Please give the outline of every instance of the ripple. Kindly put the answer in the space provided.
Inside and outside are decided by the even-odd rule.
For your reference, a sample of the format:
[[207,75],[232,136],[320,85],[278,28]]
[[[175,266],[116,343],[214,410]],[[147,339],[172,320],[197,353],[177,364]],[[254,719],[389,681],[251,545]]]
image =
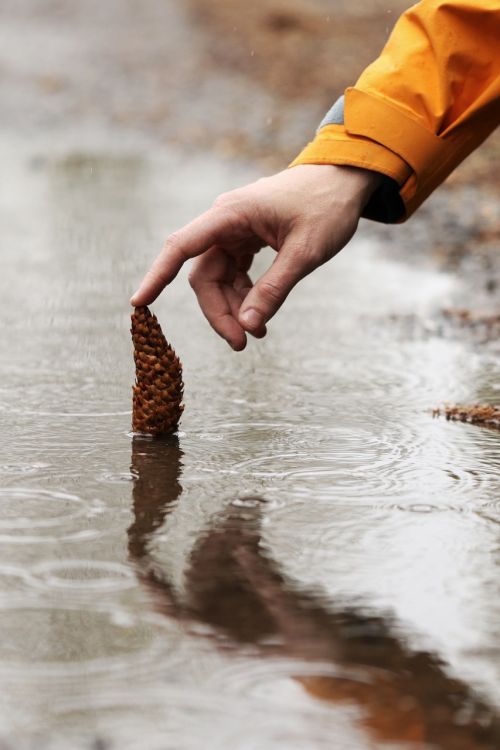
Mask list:
[[0,529],[21,529],[44,528],[60,525],[70,519],[79,517],[83,514],[82,501],[78,496],[53,491],[12,488],[0,489],[0,505],[2,516],[0,520]]
[[244,660],[239,656],[213,674],[213,687],[219,691],[230,692],[235,695],[240,694],[262,698],[270,698],[275,692],[273,688],[274,683],[298,674],[310,676],[330,677],[340,679],[348,679],[362,680],[364,675],[364,669],[318,661],[317,663],[297,658],[276,658],[268,657],[264,660]]
[[136,481],[138,477],[137,473],[133,471],[129,472],[115,473],[104,473],[98,480],[102,482],[114,484],[118,484]]
[[76,538],[90,538],[95,534],[92,530],[78,528],[78,524],[86,514],[86,508],[81,498],[76,495],[60,492],[38,489],[0,488],[0,541],[12,543],[33,543]]
[[[473,500],[479,491],[483,497],[500,490],[500,484],[491,454],[494,446],[471,433],[450,433],[450,424],[433,420],[426,409],[403,405],[388,410],[385,405],[364,403],[349,413],[337,414],[338,425],[311,422],[304,419],[303,423],[256,421],[251,423],[214,421],[214,435],[222,436],[218,453],[208,453],[203,433],[188,433],[183,444],[199,460],[198,471],[219,476],[237,476],[248,492],[257,479],[264,494],[279,487],[281,492],[286,492],[290,500],[304,498],[350,500],[360,503],[419,504],[443,505],[453,507]],[[220,462],[221,451],[225,460]]]
[[[83,380],[75,373],[69,373],[66,369],[62,380],[56,377],[58,373],[52,368],[44,370],[40,368],[37,372],[37,377],[26,383],[25,372],[21,370],[11,376],[17,381],[15,386],[5,392],[5,396],[0,398],[0,409],[5,415],[14,414],[21,416],[51,418],[74,418],[93,419],[126,416],[132,414],[130,409],[123,410],[122,394],[113,394],[105,388],[106,384],[91,379],[87,381]],[[22,383],[22,390],[17,386]]]
[[30,410],[15,408],[11,409],[3,409],[11,413],[15,413],[20,415],[24,415],[45,417],[90,418],[96,418],[132,415],[131,410],[119,411],[96,411],[92,412],[70,411],[50,411]]
[[314,497],[339,495],[366,499],[377,494],[389,494],[398,490],[401,482],[400,472],[404,469],[408,454],[415,450],[418,443],[417,436],[409,432],[408,436],[378,434],[364,429],[340,428],[320,429],[301,434],[299,440],[293,431],[287,441],[290,445],[287,450],[278,450],[268,453],[262,453],[236,462],[223,472],[256,479],[264,479],[283,482],[297,496],[314,494]]
[[410,505],[406,508],[402,507],[397,508],[400,510],[406,511],[414,513],[422,513],[426,514],[430,513],[447,511],[452,509],[448,507],[439,506],[435,506],[428,504],[422,504],[415,503]]
[[0,590],[3,591],[17,590],[25,584],[32,585],[33,581],[32,577],[29,571],[19,566],[2,563],[0,566]]
[[219,442],[223,440],[225,436],[219,433],[200,433],[198,436],[200,440],[207,442]]
[[106,674],[117,673],[129,675],[135,671],[150,670],[156,665],[161,669],[162,658],[167,660],[176,650],[176,629],[168,626],[168,621],[158,615],[144,612],[139,614],[124,610],[95,605],[62,604],[43,601],[32,601],[13,599],[1,599],[0,626],[3,635],[0,644],[0,674],[12,679],[55,678],[72,678],[92,674]]
[[259,497],[238,497],[230,501],[230,505],[240,508],[256,508],[260,507],[264,504],[269,505],[269,503],[267,499]]
[[49,468],[51,464],[40,462],[30,464],[6,464],[0,465],[0,474],[11,475],[29,475],[37,473],[40,469]]
[[136,583],[136,577],[129,567],[118,563],[81,559],[83,560],[73,560],[51,561],[39,564],[32,569],[35,585],[75,593],[115,592],[134,587]]
[[[113,736],[113,747],[125,747],[129,750],[164,750],[168,747],[185,750],[207,746],[207,730],[210,737],[209,747],[219,750],[261,748],[331,748],[331,737],[335,735],[335,746],[339,749],[372,747],[360,741],[362,735],[353,724],[353,712],[342,706],[326,705],[323,701],[311,700],[301,680],[317,675],[331,677],[331,670],[317,670],[312,666],[289,663],[283,671],[275,660],[269,664],[266,676],[260,673],[256,662],[237,663],[227,670],[218,660],[205,663],[206,655],[198,669],[190,662],[182,662],[178,675],[171,671],[161,688],[145,684],[130,686],[125,682],[105,691],[83,691],[75,697],[73,689],[70,694],[58,696],[58,709],[63,711],[73,727],[86,726],[81,722],[91,716],[92,726],[98,725],[103,735]],[[241,690],[234,690],[233,671],[242,671]],[[243,690],[246,684],[252,684],[252,679],[259,684],[253,692]],[[197,718],[193,722],[193,710]],[[255,723],[256,714],[260,720]]]

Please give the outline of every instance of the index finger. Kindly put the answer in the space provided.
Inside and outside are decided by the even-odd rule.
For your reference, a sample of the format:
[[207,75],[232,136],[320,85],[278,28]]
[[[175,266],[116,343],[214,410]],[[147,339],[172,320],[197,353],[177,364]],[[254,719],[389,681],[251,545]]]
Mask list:
[[132,305],[136,306],[147,305],[154,301],[167,284],[172,282],[180,270],[184,262],[201,254],[224,238],[234,225],[234,215],[215,207],[205,212],[168,238],[162,250],[143,279],[139,287],[130,300]]

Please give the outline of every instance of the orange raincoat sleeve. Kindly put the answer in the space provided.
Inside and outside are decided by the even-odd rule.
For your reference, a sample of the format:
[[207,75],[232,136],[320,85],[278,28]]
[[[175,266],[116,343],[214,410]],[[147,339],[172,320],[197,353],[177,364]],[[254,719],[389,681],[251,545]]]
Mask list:
[[[355,86],[346,90],[343,124],[330,124],[320,128],[315,138],[290,165],[315,163],[359,166],[386,175],[385,196],[391,206],[384,206],[384,196],[376,195],[365,211],[366,217],[384,221],[402,221],[411,215],[452,170],[492,132],[500,121],[500,0],[422,0],[401,16],[379,58],[364,71]],[[387,188],[388,182],[393,185],[393,196]]]

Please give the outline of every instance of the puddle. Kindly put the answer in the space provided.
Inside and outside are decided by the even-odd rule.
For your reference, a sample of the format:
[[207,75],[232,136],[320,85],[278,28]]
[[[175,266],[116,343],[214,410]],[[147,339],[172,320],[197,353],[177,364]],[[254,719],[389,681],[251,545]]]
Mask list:
[[[48,158],[35,174],[22,159],[12,165],[19,189],[16,210],[34,215],[22,238],[3,227],[5,335],[2,340],[2,457],[0,475],[0,533],[4,551],[0,563],[0,681],[18,686],[1,711],[6,741],[41,735],[51,750],[64,738],[79,750],[101,740],[108,747],[164,747],[174,736],[177,748],[196,748],[216,716],[225,716],[224,729],[216,730],[211,747],[326,747],[332,732],[348,747],[366,748],[393,740],[403,747],[416,740],[452,750],[459,734],[471,748],[495,747],[500,737],[496,708],[499,698],[497,563],[500,453],[495,433],[433,419],[430,407],[455,393],[457,401],[495,387],[499,364],[468,349],[468,343],[429,336],[405,339],[396,328],[375,337],[366,316],[439,308],[456,283],[452,276],[396,264],[363,234],[337,260],[306,281],[273,323],[269,337],[236,356],[206,328],[183,277],[154,307],[185,365],[186,409],[178,438],[158,442],[131,436],[129,406],[133,367],[129,338],[128,295],[159,239],[189,196],[192,164],[184,175],[174,153],[157,161],[145,155],[124,181],[122,160]],[[237,178],[229,165],[200,158],[200,169],[213,176],[205,196]],[[34,262],[23,270],[19,242],[32,248]],[[174,164],[179,172],[176,187],[162,178]],[[44,684],[43,695],[34,696],[27,686]],[[92,205],[92,223],[83,207]]]
[[[0,147],[3,169],[9,177],[0,190],[1,292],[0,475],[0,738],[9,749],[192,750],[326,748],[361,750],[380,747],[496,750],[500,745],[500,600],[498,589],[500,502],[500,435],[432,418],[432,407],[443,402],[469,403],[498,395],[500,364],[494,350],[423,327],[411,337],[391,320],[433,320],[462,293],[459,279],[421,263],[403,264],[385,252],[385,240],[367,226],[337,259],[303,282],[271,325],[269,336],[236,355],[214,336],[197,308],[184,272],[153,308],[184,364],[186,408],[178,437],[159,441],[139,439],[129,432],[133,373],[128,297],[167,234],[205,208],[217,194],[255,177],[254,167],[204,151],[183,155],[169,146],[154,147],[130,131],[115,141],[113,131],[86,120],[84,131],[26,141],[11,132]],[[405,252],[417,255],[410,236]]]

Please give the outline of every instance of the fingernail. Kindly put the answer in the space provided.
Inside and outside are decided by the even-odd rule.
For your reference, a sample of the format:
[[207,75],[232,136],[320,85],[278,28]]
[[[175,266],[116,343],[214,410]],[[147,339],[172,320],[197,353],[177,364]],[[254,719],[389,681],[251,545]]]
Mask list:
[[138,293],[138,289],[132,296],[130,299],[130,303],[131,305],[135,305],[136,299]]
[[240,319],[242,323],[250,328],[257,328],[261,326],[264,322],[261,314],[251,307],[240,315]]

